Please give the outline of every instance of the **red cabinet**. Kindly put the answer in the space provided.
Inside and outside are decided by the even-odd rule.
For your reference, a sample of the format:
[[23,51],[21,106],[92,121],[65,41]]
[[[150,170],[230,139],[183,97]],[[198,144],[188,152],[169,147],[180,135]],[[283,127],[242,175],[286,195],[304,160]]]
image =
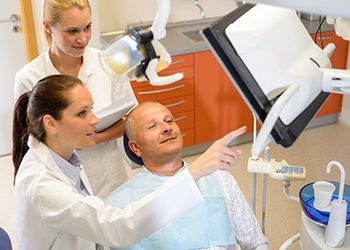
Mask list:
[[238,128],[244,125],[248,127],[248,132],[252,132],[253,128],[253,117],[251,112],[218,62],[211,51],[205,51],[203,52],[195,53],[194,58],[195,71],[194,75],[195,79],[195,140],[196,144],[217,140],[229,132]]

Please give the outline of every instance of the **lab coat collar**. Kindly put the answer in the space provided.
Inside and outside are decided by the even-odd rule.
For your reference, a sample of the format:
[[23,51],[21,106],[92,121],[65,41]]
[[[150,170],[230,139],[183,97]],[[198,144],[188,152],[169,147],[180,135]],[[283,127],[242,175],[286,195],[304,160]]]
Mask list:
[[[86,83],[88,79],[92,74],[94,69],[94,64],[97,62],[94,62],[93,56],[91,52],[88,46],[83,56],[83,63],[80,69],[78,74],[78,78],[82,80],[83,83]],[[48,72],[46,73],[51,72],[51,74],[56,74],[54,73],[60,74],[60,73],[54,66],[50,58],[50,51],[51,47],[46,51],[45,60],[46,67],[45,71]]]
[[50,58],[50,53],[49,55],[51,47],[46,51],[45,58],[45,68],[46,66],[45,71],[47,75],[49,71],[50,72],[52,73],[50,74],[60,74],[60,73],[54,66]]
[[100,62],[94,62],[93,56],[89,48],[90,47],[87,47],[83,56],[83,63],[80,69],[78,74],[78,78],[82,80],[83,84],[87,82],[89,77],[93,74],[94,69],[94,65]]
[[59,172],[61,171],[54,160],[51,154],[47,145],[42,142],[41,142],[35,138],[31,135],[30,134],[28,141],[28,145],[30,149],[31,151],[32,149],[33,154],[37,155],[41,162],[42,161],[47,167],[47,168],[55,172]]
[[[75,186],[75,184],[70,178],[65,175],[57,165],[54,159],[49,150],[48,146],[42,142],[41,142],[36,139],[31,135],[30,134],[28,141],[28,145],[33,154],[37,156],[37,159],[41,161],[46,167],[48,169],[60,175],[60,179],[64,181],[68,184],[74,186]],[[80,167],[80,175],[83,182],[90,194],[90,195],[94,195],[89,181],[84,170],[82,164]]]

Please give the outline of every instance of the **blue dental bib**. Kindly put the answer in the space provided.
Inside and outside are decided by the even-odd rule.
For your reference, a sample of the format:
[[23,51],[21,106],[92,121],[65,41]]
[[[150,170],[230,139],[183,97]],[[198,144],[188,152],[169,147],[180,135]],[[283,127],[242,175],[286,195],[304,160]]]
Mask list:
[[[204,248],[212,246],[235,244],[236,240],[230,223],[225,200],[216,176],[214,174],[202,178],[198,181],[198,185],[202,193],[204,200],[203,202],[177,218],[159,230],[130,248],[122,248],[132,250],[157,249],[172,250],[189,249]],[[135,201],[154,191],[171,177],[164,176],[156,174],[145,169],[116,189],[105,199],[105,203],[113,206],[122,208]],[[187,165],[179,171],[188,166]]]

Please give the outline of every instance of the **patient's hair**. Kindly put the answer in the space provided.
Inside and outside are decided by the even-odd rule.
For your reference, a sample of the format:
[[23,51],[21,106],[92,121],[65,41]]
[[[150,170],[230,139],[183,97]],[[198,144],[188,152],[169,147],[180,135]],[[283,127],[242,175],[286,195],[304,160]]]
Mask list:
[[130,112],[129,113],[126,117],[124,125],[124,130],[126,134],[129,139],[134,139],[136,138],[136,134],[137,130],[136,131],[134,119],[137,119],[137,117],[134,117],[133,112],[133,111],[139,107],[141,107],[146,104],[151,103],[158,103],[160,102],[152,101],[146,101],[141,103],[137,106]]

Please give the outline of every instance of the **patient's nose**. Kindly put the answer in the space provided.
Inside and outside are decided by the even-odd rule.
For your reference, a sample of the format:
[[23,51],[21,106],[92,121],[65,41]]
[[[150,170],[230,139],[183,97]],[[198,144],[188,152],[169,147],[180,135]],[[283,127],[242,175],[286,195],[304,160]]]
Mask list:
[[172,131],[172,128],[168,123],[164,122],[162,126],[163,126],[162,129],[162,133],[167,133]]

